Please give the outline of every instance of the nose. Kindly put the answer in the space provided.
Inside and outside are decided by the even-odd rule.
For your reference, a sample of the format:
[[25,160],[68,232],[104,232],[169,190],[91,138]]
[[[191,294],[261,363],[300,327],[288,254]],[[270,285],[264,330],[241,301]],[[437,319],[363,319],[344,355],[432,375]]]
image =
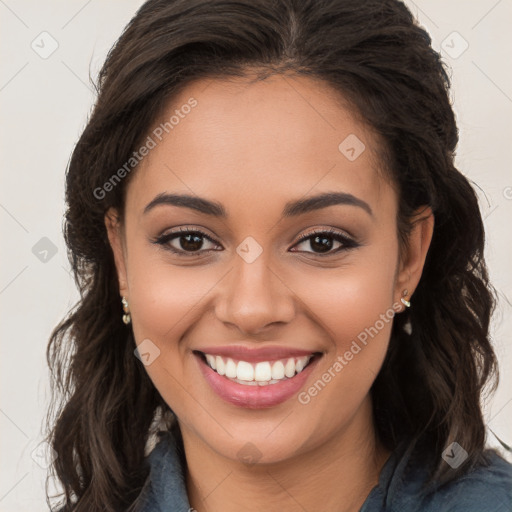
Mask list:
[[280,275],[270,267],[264,251],[255,261],[249,263],[240,258],[235,258],[235,267],[228,275],[221,288],[215,309],[217,318],[225,324],[237,327],[243,335],[255,335],[262,332],[266,332],[274,324],[285,324],[290,322],[295,315],[294,294]]

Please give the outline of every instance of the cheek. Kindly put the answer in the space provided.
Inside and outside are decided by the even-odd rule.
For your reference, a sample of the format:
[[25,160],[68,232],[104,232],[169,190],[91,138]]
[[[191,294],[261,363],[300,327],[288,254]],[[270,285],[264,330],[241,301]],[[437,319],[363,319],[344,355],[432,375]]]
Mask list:
[[379,371],[386,354],[394,318],[393,297],[397,247],[391,243],[378,246],[380,250],[368,250],[354,263],[336,271],[331,271],[325,277],[305,278],[304,285],[315,281],[315,286],[309,288],[308,301],[316,315],[316,320],[329,337],[333,345],[315,380],[299,396],[299,401],[313,417],[320,414],[325,420],[325,424],[335,426],[345,422],[358,408],[368,393]]
[[[193,329],[204,315],[205,302],[215,285],[222,276],[222,272],[218,272],[207,266],[178,266],[169,262],[162,253],[143,247],[132,247],[132,258],[129,269],[129,279],[130,307],[132,314],[132,326],[137,344],[145,343],[148,338],[159,350],[158,356],[145,368],[155,387],[177,415],[184,421],[188,422],[189,417],[202,417],[204,410],[196,400],[191,400],[191,396],[199,396],[193,389],[195,383],[187,381],[188,376],[194,373],[193,366],[195,361],[186,342],[188,331]],[[184,337],[184,343],[179,342]]]
[[378,330],[383,330],[381,315],[388,315],[386,326],[390,327],[393,310],[392,306],[394,299],[394,281],[396,265],[397,249],[393,242],[366,247],[350,255],[338,268],[320,270],[311,267],[301,273],[294,285],[293,290],[300,296],[317,323],[321,325],[327,335],[335,343],[337,352],[343,352],[349,348],[352,340],[357,338],[359,334],[377,324]]
[[[133,324],[137,340],[152,336],[161,341],[178,339],[186,328],[193,324],[199,309],[204,307],[204,302],[208,295],[222,276],[221,270],[214,270],[211,266],[177,265],[175,260],[168,259],[163,251],[157,251],[152,247],[145,247],[141,244],[135,244],[131,249],[131,256],[129,264],[128,280],[130,293],[130,307],[132,312]],[[178,345],[174,344],[165,349],[179,349]]]
[[137,345],[151,341],[150,346],[157,356],[152,363],[145,367],[156,388],[164,395],[168,403],[178,404],[185,400],[186,396],[181,397],[182,383],[189,372],[193,359],[186,343],[180,343],[187,331],[195,326],[204,312],[204,303],[212,289],[222,276],[216,277],[211,267],[188,266],[179,266],[171,263],[164,253],[135,242],[128,250],[130,257],[128,268],[128,280],[133,331]]

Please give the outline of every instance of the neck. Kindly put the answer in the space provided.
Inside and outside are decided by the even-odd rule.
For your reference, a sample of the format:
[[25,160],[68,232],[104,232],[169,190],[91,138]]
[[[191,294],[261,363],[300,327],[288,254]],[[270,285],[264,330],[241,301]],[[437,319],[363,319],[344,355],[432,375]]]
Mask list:
[[362,406],[349,425],[339,432],[335,432],[323,443],[290,459],[274,463],[246,465],[237,460],[225,458],[212,450],[187,429],[182,430],[187,461],[186,483],[190,504],[197,512],[232,512],[241,510],[252,512],[268,509],[270,502],[273,510],[316,510],[320,509],[341,512],[358,511],[373,487],[377,485],[380,472],[390,453],[377,442],[372,422],[371,403],[369,399]]

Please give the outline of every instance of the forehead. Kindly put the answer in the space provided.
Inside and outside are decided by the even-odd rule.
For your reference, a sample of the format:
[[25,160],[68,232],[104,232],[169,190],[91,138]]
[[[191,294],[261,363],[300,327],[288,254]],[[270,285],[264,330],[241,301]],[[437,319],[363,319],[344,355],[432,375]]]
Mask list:
[[378,155],[378,140],[365,125],[357,121],[339,94],[323,82],[304,77],[278,75],[251,83],[249,78],[203,79],[191,83],[173,99],[149,133],[156,145],[141,162],[129,187],[127,200],[140,211],[158,194],[165,192],[179,192],[213,199],[225,205],[229,217],[239,214],[252,202],[280,207],[289,200],[318,193],[336,191],[349,193],[362,198],[378,209],[379,205],[394,200],[392,189],[382,180]]

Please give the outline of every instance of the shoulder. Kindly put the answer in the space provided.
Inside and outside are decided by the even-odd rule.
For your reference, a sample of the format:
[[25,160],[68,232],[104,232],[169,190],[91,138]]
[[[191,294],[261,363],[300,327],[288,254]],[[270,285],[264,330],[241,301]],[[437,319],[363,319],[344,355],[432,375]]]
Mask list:
[[159,432],[156,445],[146,457],[150,470],[149,475],[139,497],[142,508],[136,510],[152,512],[167,510],[190,510],[185,481],[185,462],[183,458],[183,448],[180,436],[174,431]]
[[435,481],[427,486],[426,483],[429,479],[428,467],[432,465],[432,455],[428,456],[423,450],[417,452],[411,444],[403,443],[402,448],[395,450],[385,465],[381,473],[378,484],[369,495],[360,512],[512,512],[512,465],[493,450],[486,450],[480,464],[444,484]]
[[487,463],[479,465],[461,476],[442,485],[433,484],[425,491],[419,489],[422,478],[416,478],[424,472],[412,470],[410,474],[415,476],[408,479],[405,474],[402,483],[402,488],[396,501],[396,510],[423,512],[512,512],[512,465],[494,451],[488,450],[484,453]]
[[488,450],[486,454],[488,461],[488,465],[481,465],[457,479],[437,488],[428,501],[434,506],[433,510],[444,510],[452,512],[471,512],[475,511],[504,512],[512,510],[512,465],[495,452]]

